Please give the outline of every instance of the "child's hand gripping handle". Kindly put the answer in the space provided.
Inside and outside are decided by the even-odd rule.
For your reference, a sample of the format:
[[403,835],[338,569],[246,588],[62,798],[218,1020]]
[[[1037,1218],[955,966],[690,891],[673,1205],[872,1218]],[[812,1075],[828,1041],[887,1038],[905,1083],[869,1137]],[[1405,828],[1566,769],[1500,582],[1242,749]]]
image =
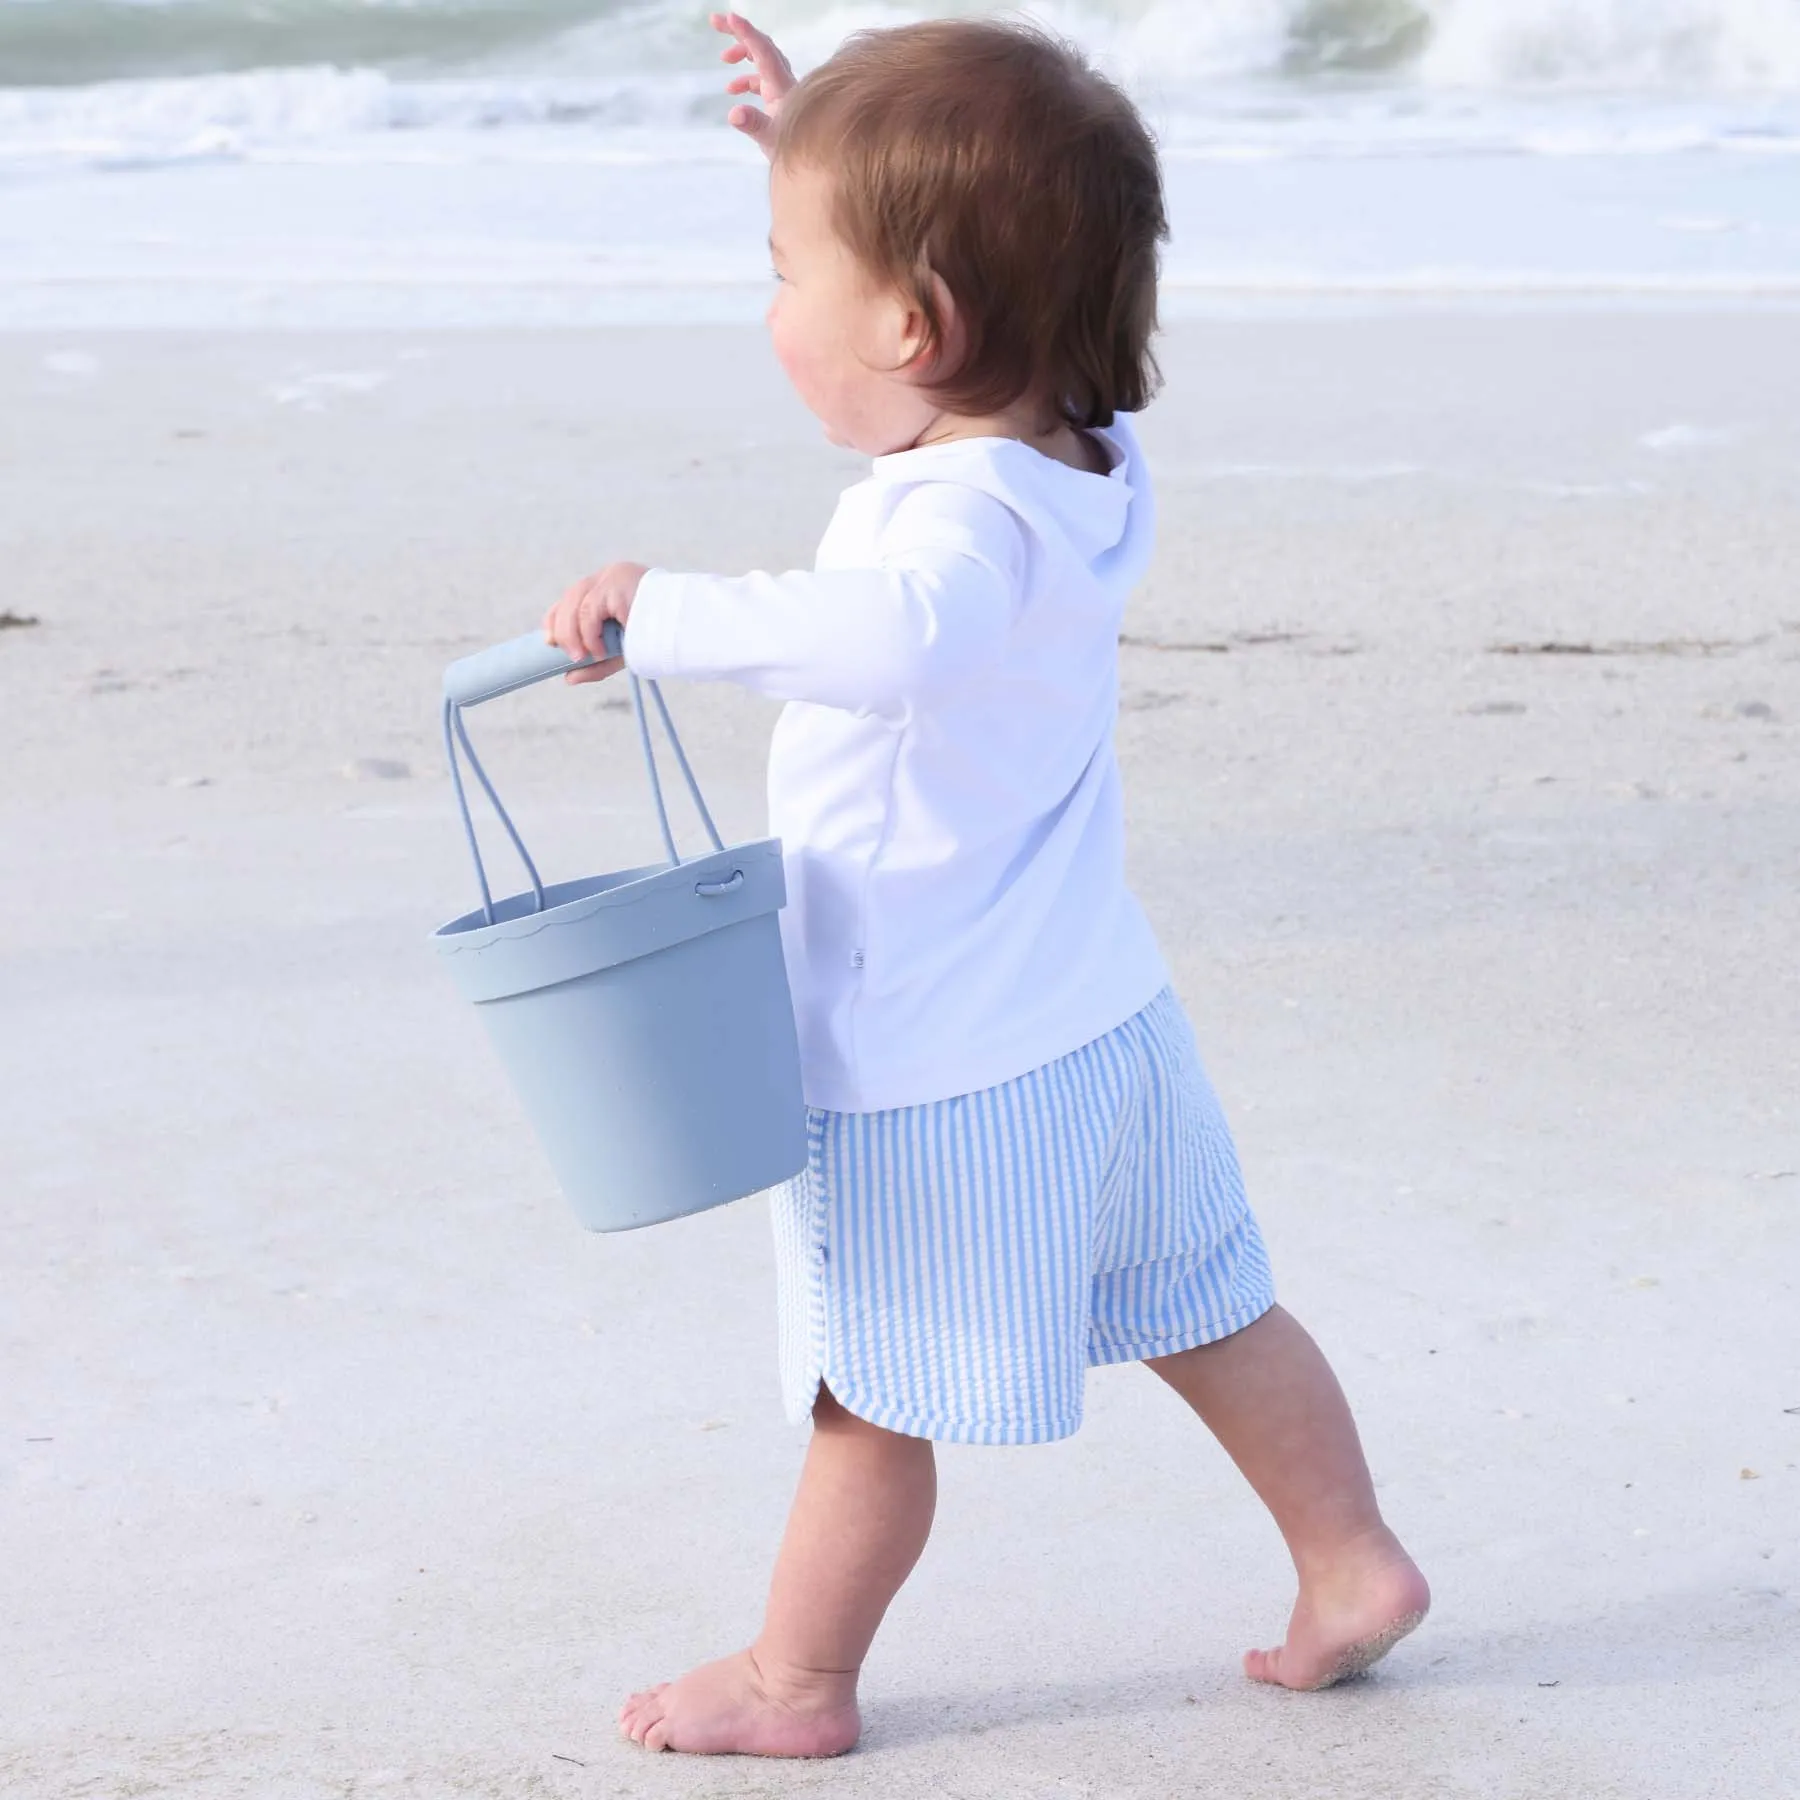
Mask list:
[[[459,707],[470,707],[577,668],[589,667],[596,659],[573,660],[559,647],[546,641],[541,632],[532,632],[455,661],[445,671],[443,683],[445,699]],[[605,643],[609,657],[621,655],[621,635],[617,622],[608,620],[605,627]]]

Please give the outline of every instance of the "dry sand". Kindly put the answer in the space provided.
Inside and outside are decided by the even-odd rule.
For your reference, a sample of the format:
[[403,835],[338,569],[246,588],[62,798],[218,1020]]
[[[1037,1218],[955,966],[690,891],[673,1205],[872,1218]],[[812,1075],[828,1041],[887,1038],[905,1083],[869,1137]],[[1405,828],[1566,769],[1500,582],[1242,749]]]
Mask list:
[[[1800,1718],[1800,317],[1749,313],[1296,320],[1183,326],[1145,433],[1160,474],[1162,549],[1130,622],[1121,731],[1139,880],[1235,1123],[1288,1303],[1326,1343],[1358,1408],[1387,1508],[1437,1584],[1438,1613],[1369,1680],[1317,1697],[1248,1686],[1236,1656],[1280,1631],[1290,1586],[1274,1532],[1215,1447],[1141,1371],[1097,1374],[1082,1435],[1041,1451],[949,1451],[938,1535],[869,1665],[865,1746],[834,1766],[652,1758],[611,1735],[619,1695],[746,1638],[802,1446],[777,1413],[767,1225],[756,1203],[624,1239],[578,1232],[424,935],[471,896],[433,738],[436,672],[448,657],[527,627],[567,579],[619,554],[725,569],[805,558],[849,462],[817,443],[752,331],[506,336],[0,338],[0,608],[39,622],[0,631],[0,1077],[6,1285],[0,1321],[0,1787],[10,1796],[840,1795],[1155,1800],[1175,1795],[1668,1800],[1792,1792]],[[651,834],[617,696],[524,694],[473,721],[550,868],[579,873],[636,856]],[[724,819],[754,830],[768,708],[723,690],[673,696]]]

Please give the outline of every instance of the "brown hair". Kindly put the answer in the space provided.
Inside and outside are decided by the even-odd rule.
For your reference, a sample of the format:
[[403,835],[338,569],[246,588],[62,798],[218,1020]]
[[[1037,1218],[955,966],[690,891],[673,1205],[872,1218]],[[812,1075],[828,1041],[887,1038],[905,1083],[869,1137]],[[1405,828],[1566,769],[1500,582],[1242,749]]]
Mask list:
[[1139,411],[1161,382],[1149,344],[1156,325],[1157,246],[1168,234],[1156,148],[1130,101],[1073,48],[1024,23],[959,18],[859,33],[787,95],[777,118],[776,159],[826,170],[835,183],[835,229],[866,270],[920,308],[934,349],[946,331],[933,276],[949,290],[963,336],[963,355],[932,388],[946,409],[971,416],[996,411],[1037,393],[1078,428],[1110,424],[1115,411]]

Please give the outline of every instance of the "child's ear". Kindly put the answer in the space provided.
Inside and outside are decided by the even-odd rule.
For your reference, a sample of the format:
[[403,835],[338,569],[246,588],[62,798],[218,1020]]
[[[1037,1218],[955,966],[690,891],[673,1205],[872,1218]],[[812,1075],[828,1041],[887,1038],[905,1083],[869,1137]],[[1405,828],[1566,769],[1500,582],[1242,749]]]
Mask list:
[[961,358],[963,335],[958,309],[947,284],[934,272],[931,277],[933,296],[941,331],[935,340],[923,308],[909,301],[901,329],[897,368],[910,379],[922,383],[941,380],[947,370],[955,368]]

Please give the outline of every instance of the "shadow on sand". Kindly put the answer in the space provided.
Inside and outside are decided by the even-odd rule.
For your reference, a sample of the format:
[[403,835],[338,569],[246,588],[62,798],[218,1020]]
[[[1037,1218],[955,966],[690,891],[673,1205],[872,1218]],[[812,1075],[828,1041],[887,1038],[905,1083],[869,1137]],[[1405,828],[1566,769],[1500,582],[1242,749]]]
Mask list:
[[[1708,1589],[1692,1588],[1647,1595],[1589,1616],[1549,1619],[1486,1633],[1446,1624],[1443,1593],[1433,1619],[1369,1674],[1308,1700],[1335,1706],[1360,1706],[1409,1693],[1485,1690],[1679,1685],[1765,1670],[1800,1640],[1800,1596],[1771,1582]],[[1116,1677],[894,1696],[882,1703],[864,1742],[867,1749],[897,1748],[945,1737],[1097,1719],[1143,1718],[1243,1704],[1247,1699],[1286,1703],[1286,1694],[1245,1681],[1228,1658],[1205,1668],[1146,1670]]]

